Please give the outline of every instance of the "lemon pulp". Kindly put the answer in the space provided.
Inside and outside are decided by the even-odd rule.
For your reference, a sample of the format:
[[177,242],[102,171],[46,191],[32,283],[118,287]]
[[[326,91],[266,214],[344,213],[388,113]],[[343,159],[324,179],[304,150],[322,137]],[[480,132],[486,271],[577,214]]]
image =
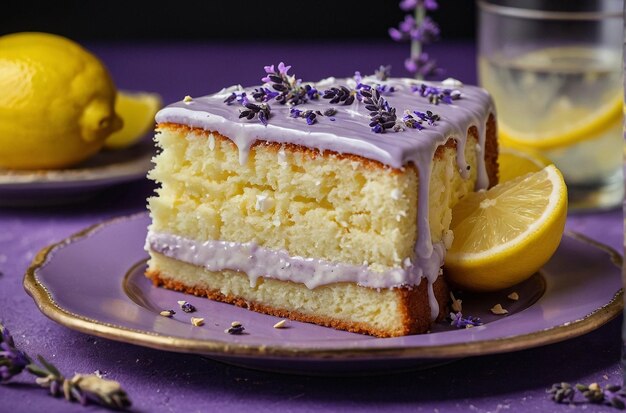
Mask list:
[[554,165],[550,165],[539,171],[522,176],[500,184],[487,191],[481,191],[470,194],[453,208],[451,228],[454,234],[454,240],[446,256],[445,267],[448,278],[452,283],[468,290],[479,291],[492,291],[512,286],[528,278],[548,260],[557,248],[563,233],[567,211],[567,190],[561,174]]
[[532,172],[536,172],[542,169],[546,166],[552,164],[550,160],[546,158],[539,153],[528,149],[516,149],[508,147],[500,147],[498,158],[499,168],[499,182],[505,182],[526,174]]

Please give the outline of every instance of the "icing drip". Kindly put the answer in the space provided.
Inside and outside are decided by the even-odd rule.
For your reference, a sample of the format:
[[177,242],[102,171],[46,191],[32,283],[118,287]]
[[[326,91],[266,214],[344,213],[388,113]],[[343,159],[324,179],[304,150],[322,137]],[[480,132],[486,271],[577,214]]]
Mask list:
[[[167,233],[157,233],[150,231],[146,241],[146,250],[151,250],[172,258],[213,271],[229,269],[246,273],[250,280],[251,287],[256,286],[259,277],[302,283],[311,289],[321,286],[341,282],[349,282],[371,288],[393,288],[409,285],[419,285],[424,275],[423,268],[434,271],[434,278],[428,277],[429,284],[433,284],[439,273],[439,269],[442,264],[445,248],[441,242],[434,245],[434,253],[428,258],[420,258],[417,266],[407,261],[404,266],[380,272],[371,270],[367,265],[355,265],[289,255],[286,250],[274,250],[262,247],[253,242],[241,243],[211,240],[202,242]],[[433,297],[429,301],[433,304]]]
[[[306,285],[319,285],[320,279],[330,282],[350,281],[377,288],[402,285],[418,285],[424,276],[429,281],[429,298],[433,320],[437,316],[438,310],[432,286],[438,275],[445,255],[445,246],[432,243],[429,225],[428,199],[432,160],[437,147],[452,139],[456,142],[458,172],[466,179],[469,175],[464,152],[469,128],[473,126],[478,130],[476,189],[486,188],[489,184],[484,157],[486,136],[486,123],[490,114],[495,114],[491,97],[481,88],[456,84],[461,93],[461,99],[445,104],[433,105],[410,88],[422,83],[437,87],[450,87],[444,83],[420,82],[410,79],[390,79],[382,82],[372,77],[365,77],[362,84],[381,84],[396,91],[384,95],[390,106],[395,108],[400,118],[405,110],[425,112],[429,110],[441,116],[435,125],[425,124],[425,130],[409,129],[395,133],[375,134],[370,129],[368,112],[357,99],[351,106],[330,105],[327,99],[312,100],[296,107],[301,110],[324,110],[334,106],[338,112],[330,118],[319,116],[315,125],[308,125],[301,119],[289,117],[290,106],[271,101],[271,115],[267,126],[256,120],[239,120],[240,104],[225,105],[224,100],[234,92],[242,93],[240,85],[225,89],[213,95],[195,98],[190,102],[177,102],[163,109],[156,116],[157,123],[177,123],[219,133],[230,138],[238,146],[240,163],[245,165],[251,147],[257,139],[279,143],[290,143],[324,151],[328,150],[340,153],[351,154],[378,161],[397,170],[413,163],[419,172],[418,231],[414,258],[415,265],[411,270],[395,269],[388,273],[372,275],[362,268],[340,264],[320,264],[312,273],[319,278],[316,282],[301,278]],[[339,79],[329,78],[312,85],[321,91],[337,86],[357,87],[354,79]],[[283,268],[265,266],[263,270],[252,267],[252,279]],[[251,251],[259,251],[259,247],[250,245]],[[179,245],[178,254],[183,254],[183,247]],[[240,247],[230,246],[229,250],[235,251]],[[265,260],[272,258],[267,254],[262,254]],[[381,279],[388,280],[378,285]],[[305,264],[291,264],[301,267]]]

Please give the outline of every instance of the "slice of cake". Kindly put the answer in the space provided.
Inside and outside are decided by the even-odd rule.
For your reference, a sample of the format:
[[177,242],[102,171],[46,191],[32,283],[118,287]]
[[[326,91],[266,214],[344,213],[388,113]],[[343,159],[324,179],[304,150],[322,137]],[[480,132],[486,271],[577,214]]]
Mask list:
[[484,90],[449,80],[443,83],[426,83],[408,79],[386,78],[382,72],[374,76],[343,79],[329,78],[317,83],[303,83],[288,74],[284,65],[266,67],[265,85],[250,88],[232,87],[209,96],[185,99],[158,112],[156,142],[161,149],[149,177],[160,184],[157,195],[148,200],[152,221],[145,246],[150,254],[147,275],[155,284],[273,315],[383,337],[427,332],[433,320],[444,316],[449,294],[440,270],[453,236],[449,229],[452,208],[466,193],[495,184],[497,180],[496,126],[491,98]]

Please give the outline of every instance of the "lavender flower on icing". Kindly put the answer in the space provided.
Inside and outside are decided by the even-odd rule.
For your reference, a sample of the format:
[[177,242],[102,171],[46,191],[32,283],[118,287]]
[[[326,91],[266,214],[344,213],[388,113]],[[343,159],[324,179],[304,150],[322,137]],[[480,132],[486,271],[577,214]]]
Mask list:
[[361,94],[363,97],[363,101],[365,104],[365,108],[370,111],[371,120],[369,125],[374,133],[383,133],[388,129],[394,128],[397,120],[396,109],[391,107],[384,97],[380,95],[377,89],[373,89],[369,90],[361,90]]
[[356,95],[355,91],[349,89],[345,86],[338,87],[333,87],[323,92],[323,99],[330,99],[330,104],[338,104],[349,105],[353,103]]
[[319,94],[316,89],[309,85],[302,85],[301,79],[296,79],[294,75],[288,75],[291,66],[287,66],[282,62],[278,64],[278,69],[275,69],[274,65],[263,67],[267,75],[261,79],[263,82],[269,84],[272,89],[278,93],[273,98],[281,104],[285,104],[296,105],[305,103],[309,100],[315,100],[319,98]]
[[432,104],[438,105],[441,102],[448,104],[452,104],[453,101],[461,98],[461,92],[455,89],[446,89],[438,88],[434,86],[430,86],[423,84],[418,86],[414,85],[411,88],[413,92],[417,92],[422,97],[428,98],[429,102]]

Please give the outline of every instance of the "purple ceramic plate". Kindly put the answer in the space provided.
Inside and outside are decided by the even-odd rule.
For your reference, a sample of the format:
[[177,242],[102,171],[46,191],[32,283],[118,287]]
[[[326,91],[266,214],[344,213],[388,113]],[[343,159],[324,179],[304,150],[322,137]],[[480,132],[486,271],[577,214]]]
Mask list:
[[78,165],[70,168],[55,170],[20,171],[16,170],[0,169],[0,206],[44,205],[69,203],[86,199],[94,195],[98,191],[116,184],[123,183],[145,178],[147,172],[152,166],[151,160],[154,154],[154,146],[150,139],[146,138],[131,147],[120,150],[110,151],[104,150]]
[[[481,317],[485,324],[471,329],[455,329],[444,323],[439,324],[428,334],[383,339],[340,331],[305,323],[289,322],[286,329],[272,328],[279,318],[256,313],[230,305],[154,287],[143,275],[147,255],[143,248],[149,219],[146,213],[117,219],[88,229],[40,252],[26,274],[23,284],[42,312],[52,319],[66,326],[89,334],[165,350],[199,354],[230,363],[278,371],[336,374],[391,371],[427,366],[462,357],[520,350],[568,339],[592,331],[618,315],[622,308],[621,256],[607,247],[571,233],[566,235],[556,253],[540,272],[517,286],[497,293],[463,296],[463,309],[465,314]],[[187,300],[198,308],[194,315],[205,319],[205,326],[195,327],[190,324],[190,314],[179,311],[171,318],[159,316],[161,309],[178,309],[177,300]],[[229,335],[223,331],[235,320],[243,322],[246,335]],[[497,302],[510,311],[506,316],[494,316],[489,310]],[[513,290],[519,294],[518,302],[507,297]]]

